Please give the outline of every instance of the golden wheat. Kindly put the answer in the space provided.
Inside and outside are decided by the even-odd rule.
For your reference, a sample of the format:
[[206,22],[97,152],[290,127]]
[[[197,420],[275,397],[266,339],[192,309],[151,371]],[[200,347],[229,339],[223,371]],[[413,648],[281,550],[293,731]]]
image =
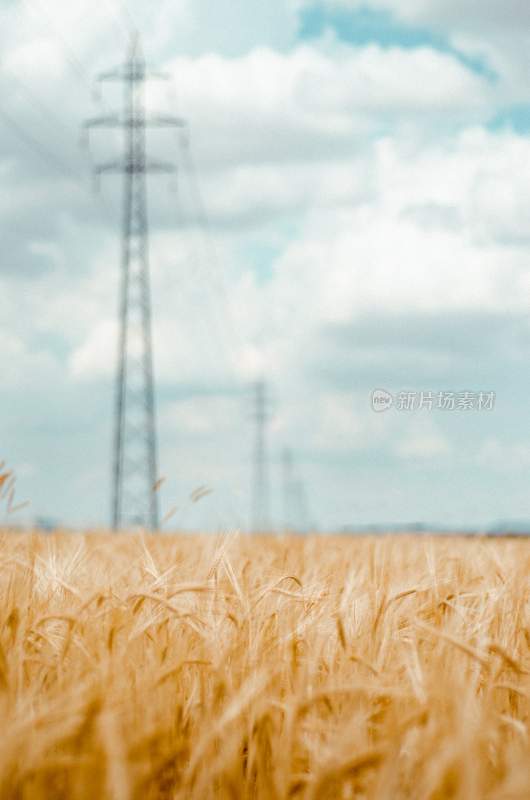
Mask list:
[[0,751],[0,798],[70,800],[188,798],[314,798],[526,800],[530,797],[530,548],[527,541],[409,537],[252,537],[95,535],[24,535],[6,532],[1,535],[1,591],[0,710],[3,735]]

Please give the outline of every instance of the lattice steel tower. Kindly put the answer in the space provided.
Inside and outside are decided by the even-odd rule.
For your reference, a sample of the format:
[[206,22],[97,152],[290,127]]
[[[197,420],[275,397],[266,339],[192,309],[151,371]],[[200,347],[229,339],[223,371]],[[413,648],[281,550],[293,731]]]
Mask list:
[[180,118],[169,116],[146,116],[144,97],[144,83],[150,79],[169,79],[168,75],[148,70],[142,54],[138,35],[133,38],[127,63],[99,76],[100,81],[118,81],[124,84],[124,107],[122,113],[110,114],[89,120],[84,124],[87,131],[93,128],[120,128],[124,130],[125,157],[95,166],[96,176],[114,172],[124,174],[121,282],[119,310],[119,334],[112,474],[112,526],[115,530],[138,525],[154,530],[159,527],[158,495],[156,489],[158,474],[150,287],[148,252],[147,173],[172,173],[177,170],[174,164],[148,159],[146,155],[146,128],[183,127],[185,123]]
[[256,427],[255,432],[254,467],[252,502],[252,520],[251,525],[253,532],[258,533],[270,532],[271,525],[269,503],[268,461],[267,442],[267,424],[269,420],[267,385],[264,380],[258,380],[254,386],[255,396],[254,400],[255,404],[254,419]]

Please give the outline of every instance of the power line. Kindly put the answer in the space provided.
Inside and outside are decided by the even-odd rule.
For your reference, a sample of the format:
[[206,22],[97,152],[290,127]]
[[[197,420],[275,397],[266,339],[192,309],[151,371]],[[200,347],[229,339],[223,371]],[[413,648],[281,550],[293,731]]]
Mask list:
[[[42,100],[29,86],[10,70],[8,69],[9,81],[14,82],[31,100],[33,105],[40,110],[41,114],[55,125],[57,125],[65,131],[70,136],[72,132],[61,117],[54,111],[44,104]],[[4,72],[6,71],[4,66]]]
[[[85,176],[79,171],[60,159],[51,151],[41,144],[39,140],[34,137],[14,118],[12,114],[0,108],[0,118],[4,123],[16,136],[19,141],[28,149],[35,154],[44,162],[66,178],[79,182],[84,182]],[[32,99],[35,104],[41,109],[42,113],[52,121],[56,120],[55,124],[59,124],[65,131],[69,131],[57,115],[52,112],[43,102],[39,100],[29,88],[15,76],[10,76],[10,81],[13,77]],[[114,214],[110,206],[104,198],[98,194],[92,193],[103,222],[107,224]]]
[[[90,89],[93,87],[92,80],[92,76],[58,28],[49,10],[43,1],[33,0],[30,4],[29,0],[21,0],[22,3],[31,14],[37,14],[44,24],[44,26],[53,36],[62,48],[66,62],[78,80]],[[126,37],[130,39],[130,30],[121,28],[117,18],[114,14],[112,22],[115,32],[120,31],[120,40],[122,32],[125,32]],[[21,6],[17,6],[18,11]]]
[[[54,153],[46,148],[34,137],[14,118],[12,114],[0,108],[0,115],[6,124],[29,149],[48,164],[54,165],[54,169],[67,177],[77,180],[84,181],[83,174],[57,157]],[[49,122],[53,127],[58,126],[67,133],[70,133],[69,129],[62,119],[43,102],[20,78],[9,71],[9,80],[15,82],[31,99],[33,104]],[[96,200],[104,222],[106,223],[113,214],[108,203],[98,194],[92,195]]]
[[[210,340],[215,347],[223,350],[223,355],[227,357],[228,368],[236,386],[241,383],[235,367],[238,352],[233,339],[230,335],[230,327],[229,322],[230,312],[228,306],[223,309],[222,296],[216,289],[215,282],[212,277],[212,270],[208,268],[209,262],[204,246],[204,239],[197,236],[201,232],[187,212],[185,203],[180,201],[182,194],[179,189],[175,206],[177,213],[177,221],[180,227],[188,231],[187,241],[188,245],[187,256],[189,264],[189,269],[192,273],[195,285],[200,281],[202,304],[208,307],[208,314],[215,330],[215,335],[210,335]],[[201,326],[205,329],[206,321],[206,315],[200,315]],[[183,280],[181,272],[179,280]]]
[[108,15],[116,34],[119,38],[119,43],[121,47],[123,44],[123,35],[125,34],[126,40],[130,39],[131,31],[127,25],[123,25],[120,21],[119,15],[115,12],[112,12],[109,6],[105,5],[105,9],[110,12]]
[[[196,212],[195,222],[201,232],[213,266],[207,286],[211,290],[211,283],[215,291],[215,308],[219,308],[219,300],[225,310],[222,327],[223,332],[227,332],[232,345],[231,349],[245,344],[239,333],[232,323],[231,307],[224,279],[224,273],[220,267],[216,249],[213,243],[212,228],[205,207],[189,142],[185,131],[179,138],[180,149],[184,170],[195,206]],[[268,456],[267,438],[269,414],[268,407],[267,387],[264,381],[258,381],[255,385],[255,408],[254,412],[255,432],[251,519],[250,528],[255,532],[269,531],[271,527],[269,500]]]
[[225,310],[224,327],[232,341],[232,346],[236,348],[245,345],[233,324],[230,301],[224,278],[224,272],[221,268],[219,259],[213,239],[212,228],[203,198],[187,131],[178,138],[184,171],[188,181],[192,199],[195,203],[196,212],[195,221],[203,235],[204,243],[209,255],[209,260],[213,267],[210,273],[210,278],[216,293],[216,301],[220,298]]
[[61,45],[68,63],[79,80],[84,83],[90,82],[90,78],[85,68],[67,42],[64,37],[56,27],[51,16],[46,8],[37,0],[22,0],[25,7],[32,13],[38,12],[44,21],[47,28],[58,41]]
[[76,180],[82,179],[81,174],[76,172],[44,147],[30,134],[5,110],[0,108],[0,117],[9,128],[35,153],[48,164],[53,165],[55,169],[68,178]]
[[[237,345],[241,345],[241,339],[236,337],[232,323],[232,315],[225,285],[222,279],[224,274],[220,267],[218,256],[212,240],[211,226],[209,222],[201,192],[191,148],[188,125],[185,125],[178,137],[178,148],[179,162],[185,182],[179,181],[177,188],[177,199],[175,205],[178,223],[189,231],[193,239],[194,251],[190,253],[191,265],[195,278],[202,277],[204,293],[203,301],[209,302],[212,319],[215,325],[217,335],[213,338],[216,346],[227,342],[228,361],[236,383],[240,383],[234,365],[238,352]],[[179,202],[179,198],[185,199],[182,190],[184,184],[188,188],[191,215],[186,212],[184,203]],[[168,75],[170,94],[175,95],[174,80]],[[175,109],[176,103],[173,96],[169,104]],[[198,237],[202,246],[198,248]]]
[[135,20],[125,0],[118,0],[119,11],[122,16],[126,21],[130,35],[136,32],[140,32],[140,29]]
[[[237,378],[233,364],[235,354],[226,338],[224,322],[217,305],[216,298],[212,297],[211,286],[205,273],[204,263],[199,256],[195,241],[190,241],[186,251],[186,260],[188,264],[188,270],[181,271],[179,275],[179,284],[180,290],[179,297],[182,293],[182,282],[187,273],[192,275],[194,288],[197,289],[199,280],[202,304],[208,308],[208,314],[202,313],[199,317],[193,316],[193,322],[199,324],[203,334],[206,334],[205,339],[208,343],[208,353],[212,366],[220,362],[213,357],[213,348],[217,349],[222,358],[227,357],[229,368],[234,378]],[[175,206],[177,211],[177,221],[181,230],[188,225],[188,219],[183,206],[177,199]],[[209,316],[215,328],[215,334],[213,335],[207,324],[207,316]],[[196,356],[189,352],[190,361],[197,362]]]

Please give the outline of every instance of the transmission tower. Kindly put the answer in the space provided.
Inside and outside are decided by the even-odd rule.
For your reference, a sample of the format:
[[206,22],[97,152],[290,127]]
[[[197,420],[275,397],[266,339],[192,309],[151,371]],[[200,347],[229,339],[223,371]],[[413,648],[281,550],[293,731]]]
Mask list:
[[121,280],[119,311],[119,334],[112,473],[112,526],[114,530],[138,525],[155,531],[159,524],[157,485],[157,452],[148,251],[147,173],[175,173],[175,164],[148,159],[146,155],[146,128],[184,127],[185,123],[180,118],[163,115],[146,117],[144,97],[145,82],[151,79],[169,80],[170,76],[148,69],[142,54],[139,37],[134,35],[126,63],[99,76],[99,81],[118,81],[124,85],[124,111],[87,120],[85,130],[119,128],[124,130],[125,154],[122,158],[95,166],[96,177],[105,173],[119,173],[124,175]]
[[293,457],[290,448],[284,448],[282,455],[283,487],[284,517],[284,528],[287,533],[295,527],[294,511],[294,498],[296,490],[293,472]]
[[282,453],[283,481],[284,523],[284,528],[286,532],[305,531],[311,526],[308,510],[307,499],[304,483],[300,475],[292,452],[289,448],[285,448]]
[[254,469],[254,475],[252,509],[252,530],[257,533],[270,531],[268,474],[267,465],[267,425],[269,417],[267,391],[266,383],[261,380],[255,383],[255,405],[254,420],[256,425],[255,436]]

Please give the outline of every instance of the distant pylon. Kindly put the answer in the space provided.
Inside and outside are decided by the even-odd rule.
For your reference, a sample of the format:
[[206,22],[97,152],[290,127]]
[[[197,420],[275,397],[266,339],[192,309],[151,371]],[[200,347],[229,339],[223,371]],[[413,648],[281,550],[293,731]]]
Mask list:
[[267,457],[267,424],[269,419],[266,381],[260,380],[255,383],[255,422],[256,426],[255,435],[254,467],[252,509],[252,530],[257,533],[270,531],[268,470]]
[[123,158],[96,166],[95,173],[122,173],[124,177],[121,283],[119,312],[119,336],[112,472],[112,500],[111,523],[114,530],[138,525],[155,531],[159,525],[158,496],[156,489],[158,477],[150,288],[146,178],[148,173],[172,173],[177,170],[174,164],[146,159],[146,128],[183,127],[185,123],[179,118],[163,115],[146,117],[144,98],[144,83],[151,79],[168,80],[170,76],[148,70],[141,51],[139,36],[134,35],[126,63],[99,76],[100,81],[117,81],[124,84],[124,111],[92,119],[85,123],[85,128],[120,128],[124,130],[125,154]]
[[307,531],[311,524],[309,518],[307,504],[307,500],[304,483],[300,476],[296,467],[292,451],[288,448],[284,448],[282,455],[283,481],[284,523],[284,529],[286,532],[303,531]]
[[284,527],[285,531],[293,530],[295,525],[294,512],[296,487],[295,486],[293,474],[293,462],[292,453],[289,448],[284,448],[282,455],[283,481],[283,501]]

